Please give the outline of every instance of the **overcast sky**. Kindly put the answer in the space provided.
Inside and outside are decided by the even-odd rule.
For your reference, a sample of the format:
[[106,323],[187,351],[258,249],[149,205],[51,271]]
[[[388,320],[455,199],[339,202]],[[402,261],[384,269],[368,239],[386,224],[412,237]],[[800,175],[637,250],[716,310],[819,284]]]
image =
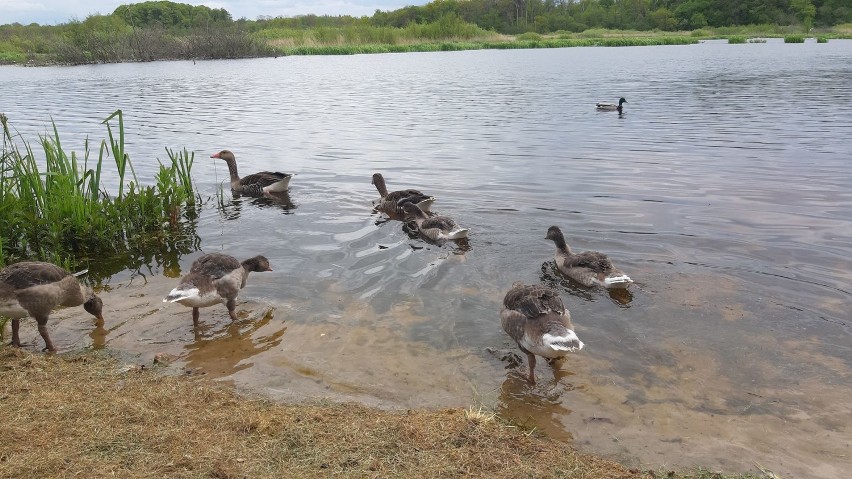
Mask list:
[[[260,16],[293,16],[306,14],[329,15],[351,15],[355,16],[372,15],[377,9],[385,11],[398,9],[408,5],[425,5],[429,0],[229,0],[212,0],[208,1],[186,0],[177,0],[176,3],[185,3],[226,9],[234,19],[245,18],[253,20]],[[125,0],[0,0],[0,25],[14,23],[29,24],[34,22],[44,25],[50,25],[67,22],[73,19],[84,20],[89,14],[110,14],[121,4],[141,3],[141,1]]]

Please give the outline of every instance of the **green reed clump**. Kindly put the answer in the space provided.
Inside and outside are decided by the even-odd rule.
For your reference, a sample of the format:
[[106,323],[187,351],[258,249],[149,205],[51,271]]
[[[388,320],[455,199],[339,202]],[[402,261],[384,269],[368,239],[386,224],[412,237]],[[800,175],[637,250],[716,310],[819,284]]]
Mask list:
[[538,41],[543,39],[542,35],[538,33],[534,32],[526,32],[516,36],[516,40],[523,41]]
[[801,35],[789,35],[784,37],[784,43],[804,43],[805,41],[805,37]]
[[747,38],[744,36],[729,36],[728,39],[728,43],[731,44],[744,44],[747,42]]
[[827,37],[823,36],[819,36],[818,38],[817,36],[817,43],[827,43],[829,39]]
[[748,43],[767,43],[767,40],[763,38],[752,38],[748,40]]
[[[176,154],[167,149],[171,165],[161,165],[153,186],[141,186],[125,148],[125,133],[121,109],[102,121],[107,126],[108,138],[100,143],[96,161],[90,159],[91,153],[87,139],[82,157],[63,148],[55,123],[51,136],[39,136],[39,157],[27,141],[16,142],[5,116],[1,116],[3,131],[3,147],[0,165],[0,264],[24,259],[74,262],[92,257],[114,257],[138,247],[139,243],[156,239],[167,242],[174,231],[187,235],[181,224],[194,216],[197,201],[190,175],[194,157],[184,150]],[[118,193],[112,196],[103,182],[107,157],[112,157],[117,175]],[[118,129],[114,130],[111,122],[117,119]]]

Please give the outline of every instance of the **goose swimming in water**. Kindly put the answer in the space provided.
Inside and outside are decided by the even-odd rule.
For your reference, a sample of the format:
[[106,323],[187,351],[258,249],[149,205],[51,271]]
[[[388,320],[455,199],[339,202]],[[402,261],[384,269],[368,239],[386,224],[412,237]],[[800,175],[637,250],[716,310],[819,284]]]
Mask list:
[[422,210],[428,213],[435,198],[424,194],[418,190],[411,189],[388,192],[383,176],[379,173],[374,173],[372,177],[372,184],[375,185],[382,199],[375,208],[390,215],[399,216],[404,215],[403,206],[406,202],[415,204]]
[[192,308],[193,324],[198,327],[200,313],[199,308],[211,306],[218,304],[225,304],[228,310],[230,318],[234,321],[238,319],[235,312],[236,299],[239,292],[245,285],[250,272],[259,272],[272,271],[267,258],[259,255],[241,262],[229,255],[218,253],[210,253],[202,256],[194,261],[188,274],[183,277],[178,285],[164,298],[162,302],[176,302]]
[[620,97],[618,104],[606,103],[596,103],[596,109],[599,111],[618,111],[618,113],[623,113],[623,103],[627,103],[626,98]]
[[467,238],[469,230],[458,226],[453,219],[446,216],[435,215],[430,217],[417,205],[411,202],[402,204],[403,210],[406,215],[412,217],[415,221],[422,236],[434,242],[439,242]]
[[210,156],[216,158],[224,160],[228,167],[230,175],[230,183],[232,191],[236,193],[250,195],[259,195],[284,192],[288,190],[289,183],[293,175],[285,173],[264,171],[249,175],[241,178],[238,174],[236,161],[233,153],[228,150],[223,150]]
[[20,319],[29,316],[34,318],[38,324],[38,330],[45,343],[44,350],[54,352],[56,350],[49,336],[46,326],[51,310],[58,306],[76,306],[83,305],[84,309],[99,321],[103,321],[102,310],[103,304],[101,299],[93,293],[91,289],[80,284],[76,277],[86,272],[73,274],[53,264],[44,262],[20,262],[8,266],[0,271],[0,316],[12,318],[12,345],[21,347],[19,335]]
[[559,271],[574,280],[588,287],[599,285],[608,288],[627,288],[633,281],[619,269],[615,268],[609,258],[602,253],[591,251],[576,254],[572,252],[567,244],[561,231],[557,226],[550,226],[545,239],[552,240],[556,244],[555,260]]
[[539,355],[549,360],[561,358],[572,352],[580,351],[584,346],[575,333],[570,314],[556,291],[544,285],[525,285],[516,281],[505,295],[500,316],[503,329],[518,345],[521,350],[528,356],[529,364],[528,382],[535,384],[534,370],[536,363],[535,355]]

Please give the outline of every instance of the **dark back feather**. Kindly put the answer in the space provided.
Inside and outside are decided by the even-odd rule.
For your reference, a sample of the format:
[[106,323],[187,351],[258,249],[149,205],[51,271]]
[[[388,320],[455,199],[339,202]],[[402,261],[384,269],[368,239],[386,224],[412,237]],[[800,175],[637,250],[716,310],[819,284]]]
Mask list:
[[582,267],[583,268],[588,268],[597,273],[607,273],[613,270],[613,265],[607,256],[602,253],[589,251],[567,257],[565,261],[565,267],[572,268]]
[[432,216],[422,221],[420,228],[423,229],[430,229],[435,228],[439,229],[443,231],[451,231],[456,227],[456,223],[451,218],[444,216]]
[[53,264],[44,262],[20,262],[8,266],[0,272],[0,283],[15,290],[25,289],[34,286],[57,282],[72,274],[67,271]]
[[210,253],[202,256],[194,261],[190,269],[190,273],[195,273],[209,277],[213,279],[218,279],[235,270],[242,267],[242,264],[235,258],[229,255],[218,253]]
[[520,312],[529,318],[534,318],[547,313],[554,312],[561,315],[565,310],[564,304],[556,291],[544,285],[528,285],[516,284],[505,295],[503,304],[505,308]]

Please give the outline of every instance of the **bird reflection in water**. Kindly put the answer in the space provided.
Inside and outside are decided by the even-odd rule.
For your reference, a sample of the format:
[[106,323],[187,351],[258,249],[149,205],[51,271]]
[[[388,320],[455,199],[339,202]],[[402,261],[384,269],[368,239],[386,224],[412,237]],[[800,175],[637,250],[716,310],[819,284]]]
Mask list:
[[[203,324],[195,329],[195,341],[185,347],[189,351],[185,358],[187,362],[186,369],[191,370],[198,368],[206,372],[209,377],[224,377],[250,367],[252,363],[246,360],[279,345],[287,328],[283,321],[273,324],[274,309],[267,309],[261,318],[253,320],[250,313],[244,319],[245,312],[238,313],[241,319],[219,327]],[[270,334],[256,337],[256,334],[268,326],[274,328]]]
[[244,203],[255,207],[268,208],[279,208],[283,214],[289,214],[298,207],[291,199],[289,191],[276,193],[268,193],[261,196],[245,196],[232,192],[232,200],[226,200],[222,191],[218,196],[218,205],[220,214],[227,220],[234,220],[240,217]]

